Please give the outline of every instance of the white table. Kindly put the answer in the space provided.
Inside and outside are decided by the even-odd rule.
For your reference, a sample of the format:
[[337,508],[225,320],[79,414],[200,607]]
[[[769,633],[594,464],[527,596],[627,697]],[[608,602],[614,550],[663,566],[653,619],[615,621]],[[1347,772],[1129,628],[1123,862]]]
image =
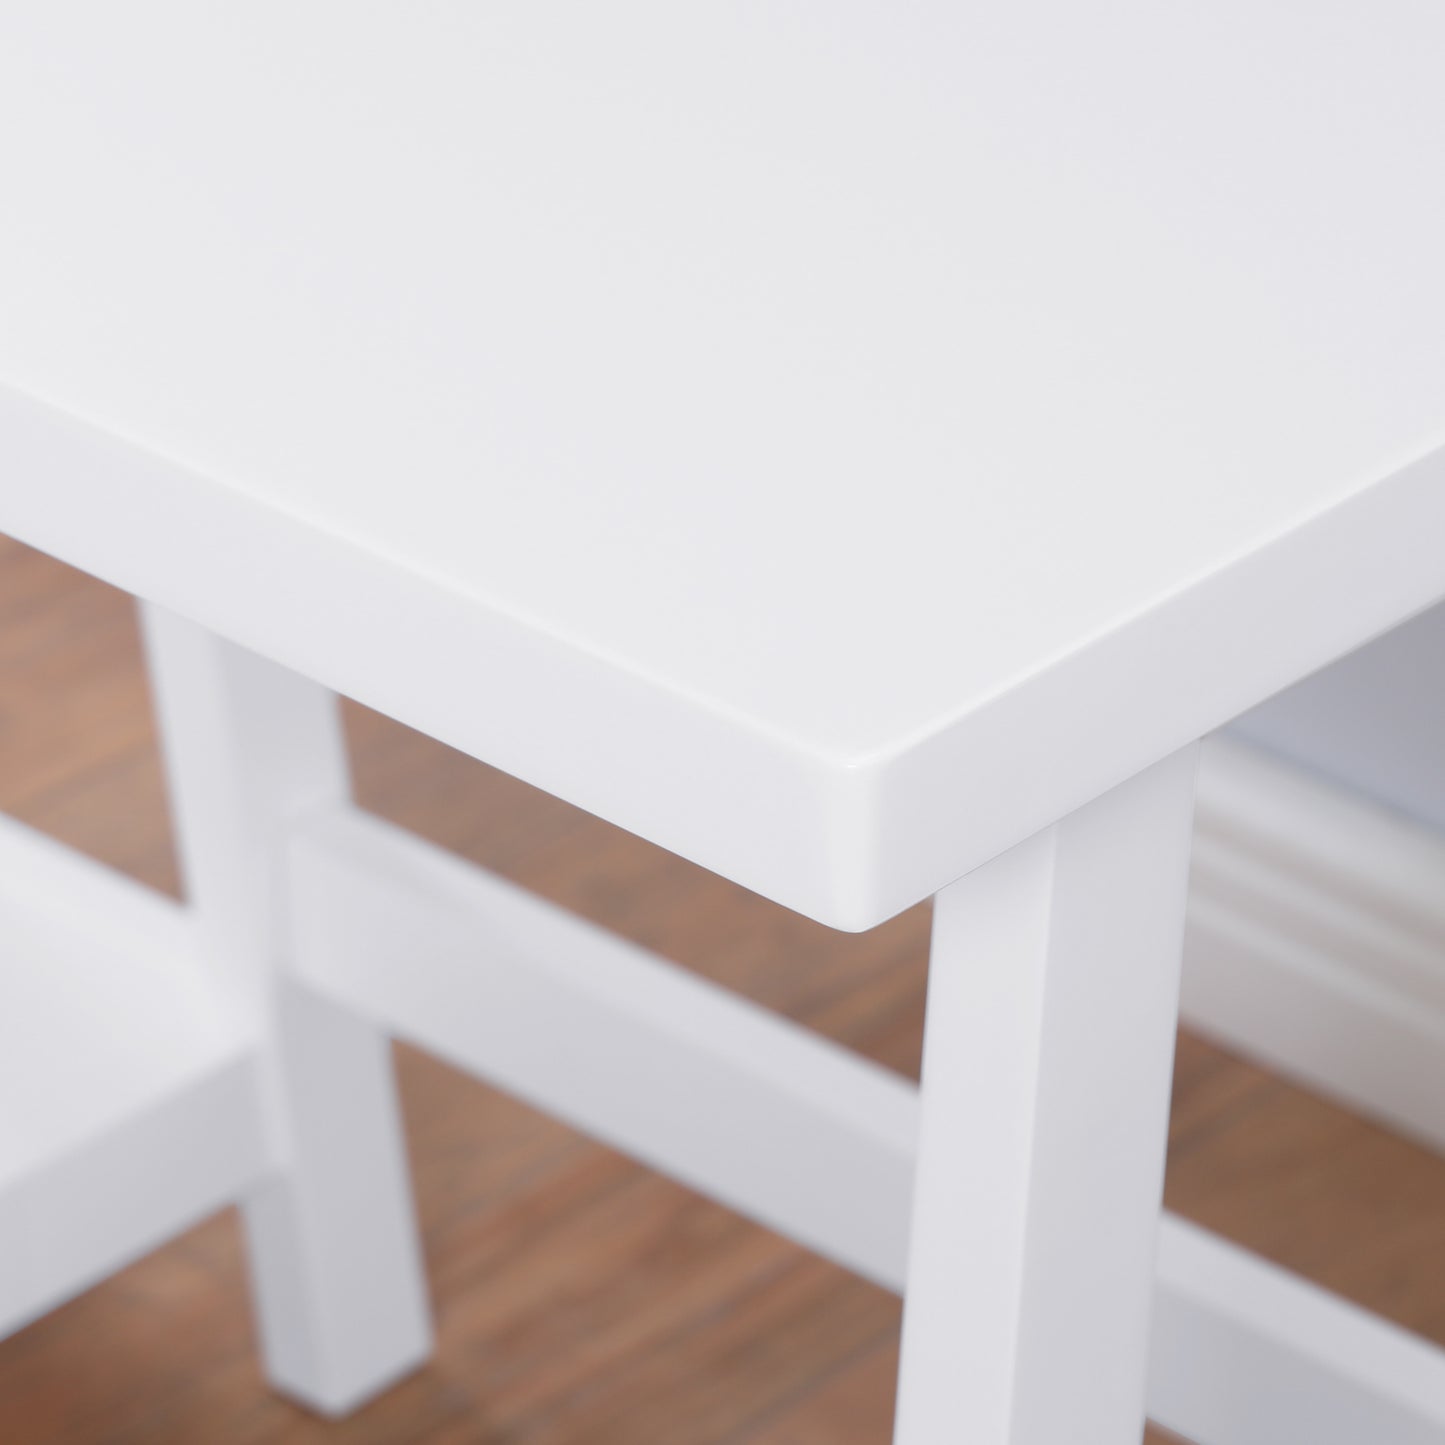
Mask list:
[[[58,1077],[0,1137],[0,1325],[22,1321],[221,1199],[245,1196],[268,1367],[280,1387],[341,1411],[424,1357],[428,1334],[383,1043],[399,1032],[512,1087],[908,1296],[897,1441],[1117,1445],[1139,1434],[1151,1294],[1158,1298],[1150,1413],[1211,1445],[1273,1440],[1270,1412],[1317,1402],[1315,1441],[1445,1440],[1445,1367],[1431,1354],[1173,1221],[1154,1257],[1196,739],[1445,595],[1445,12],[1411,0],[1336,4],[648,4],[34,3],[0,14],[0,528],[141,596],[192,905],[183,915],[9,826],[0,844],[30,1050],[14,1068]],[[919,1102],[906,1085],[355,812],[330,704],[342,691],[825,923],[856,931],[936,896],[917,1190],[911,1187]],[[135,983],[83,1021],[118,952]],[[1245,1404],[1221,1406],[1221,1361]]]

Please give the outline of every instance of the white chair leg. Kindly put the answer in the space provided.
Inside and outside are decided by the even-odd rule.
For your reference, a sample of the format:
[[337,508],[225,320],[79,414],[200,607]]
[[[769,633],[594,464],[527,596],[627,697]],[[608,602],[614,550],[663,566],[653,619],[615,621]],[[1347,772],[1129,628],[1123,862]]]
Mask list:
[[924,1061],[921,1134],[905,1312],[895,1445],[1136,1445],[1142,1435],[1148,1323],[1167,1124],[1196,748],[1164,761],[942,892],[936,899]]
[[264,1107],[284,1165],[242,1204],[263,1352],[269,1377],[285,1391],[327,1414],[345,1412],[416,1366],[431,1352],[430,1323],[387,1040],[375,1027],[289,979],[285,836],[301,815],[345,802],[348,788],[344,743],[331,693],[156,607],[145,606],[142,617],[183,873],[217,983],[256,1024],[266,1058]]

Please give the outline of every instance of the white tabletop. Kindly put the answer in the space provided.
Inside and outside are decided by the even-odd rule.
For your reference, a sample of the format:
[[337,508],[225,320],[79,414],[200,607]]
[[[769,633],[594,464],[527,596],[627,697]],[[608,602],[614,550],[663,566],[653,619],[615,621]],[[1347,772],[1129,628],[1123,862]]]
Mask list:
[[[0,14],[0,373],[0,524],[831,923],[872,924],[1170,749],[1445,594],[1445,412],[1445,11],[1433,0],[967,3],[962,0],[751,0],[215,5],[33,1]],[[134,444],[85,453],[87,427]]]

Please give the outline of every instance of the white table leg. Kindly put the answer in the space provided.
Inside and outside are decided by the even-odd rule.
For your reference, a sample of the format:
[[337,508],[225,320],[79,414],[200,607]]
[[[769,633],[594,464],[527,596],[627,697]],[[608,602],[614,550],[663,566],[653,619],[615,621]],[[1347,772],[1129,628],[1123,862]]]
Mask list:
[[1136,1445],[1142,1434],[1148,1322],[1166,1136],[1196,748],[1164,761],[942,892],[936,899],[924,1061],[921,1135],[906,1302],[895,1445]]
[[143,607],[142,614],[183,873],[217,983],[256,1024],[266,1054],[267,1112],[284,1166],[243,1204],[263,1351],[269,1376],[279,1387],[328,1414],[347,1410],[418,1364],[430,1351],[430,1326],[387,1040],[377,1028],[289,980],[284,844],[287,831],[303,814],[344,803],[348,790],[346,759],[334,697],[321,686],[233,646],[160,608]]

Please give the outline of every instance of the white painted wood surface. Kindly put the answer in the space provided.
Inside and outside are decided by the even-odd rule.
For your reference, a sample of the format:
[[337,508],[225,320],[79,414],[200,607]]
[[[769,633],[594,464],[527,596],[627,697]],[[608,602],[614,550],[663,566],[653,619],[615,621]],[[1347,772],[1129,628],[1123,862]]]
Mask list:
[[[316,1064],[328,1078],[357,1079],[324,1041],[328,1022],[368,1013],[483,1077],[502,1084],[895,1290],[904,1287],[918,1096],[905,1082],[380,822],[340,806],[329,789],[294,829],[294,921],[307,988],[332,998],[303,1020]],[[173,904],[11,822],[0,826],[0,914],[5,922],[0,1098],[33,1097],[40,1109],[0,1111],[0,1329],[9,1330],[227,1200],[245,1195],[278,1162],[274,1133],[261,1127],[254,1037],[235,1003],[246,991],[215,991],[216,955],[199,947],[191,919]],[[1445,1364],[1439,1351],[1167,1216],[1153,1293],[1154,1335],[1147,1393],[1150,1415],[1204,1445],[1276,1445],[1280,1421],[1308,1421],[1311,1445],[1427,1445],[1445,1432]],[[1237,784],[1263,821],[1282,817],[1252,771],[1229,777],[1217,754],[1205,771],[1203,832],[1220,848],[1223,801]],[[1312,828],[1317,853],[1350,857],[1346,832]],[[1368,851],[1377,862],[1392,858],[1385,823]],[[1414,877],[1427,877],[1431,859],[1414,853]],[[674,1107],[684,1093],[710,1120]],[[1308,816],[1314,825],[1330,816],[1328,798]],[[342,1042],[376,1036],[348,1025]],[[559,1046],[536,1047],[551,1023]]]
[[[316,817],[299,831],[293,852],[299,968],[312,987],[397,1029],[413,1041],[899,1293],[904,1289],[919,1095],[906,1081],[842,1051],[383,822],[355,813]],[[1167,1214],[1154,1284],[1147,1402],[1150,1415],[1204,1445],[1278,1445],[1280,1420],[1308,1420],[1311,1445],[1414,1444],[1445,1428],[1445,1358],[1438,1350]],[[1218,805],[1217,765],[1207,795]],[[685,1118],[676,1107],[681,1098],[697,1105]]]
[[383,1031],[299,985],[291,974],[285,847],[289,832],[316,810],[343,806],[347,793],[346,762],[335,698],[324,689],[152,606],[142,616],[178,843],[202,966],[228,1009],[249,1022],[260,1042],[262,1102],[279,1165],[242,1203],[266,1370],[277,1385],[326,1413],[345,1412],[416,1366],[430,1352],[431,1330],[387,1038]]
[[319,818],[298,832],[292,851],[297,972],[309,985],[385,1028],[870,1278],[896,1287],[903,1268],[901,1222],[912,1195],[916,1099],[906,1080],[380,820],[354,812]]
[[1175,1029],[1196,751],[1191,747],[946,890],[936,899],[923,1063],[921,1134],[903,1327],[895,1445],[1053,1445],[1124,1445],[1142,1433],[1148,1332]]
[[175,904],[5,818],[0,821],[0,1334],[7,1334],[224,1205],[275,1162],[260,1116],[253,1033],[218,1004],[197,970],[186,924]]
[[[186,1132],[232,1122],[173,1194],[21,1285],[8,1306],[20,1318],[255,1173],[259,1148],[277,1172],[247,1203],[267,1359],[278,1382],[324,1409],[343,1409],[422,1357],[429,1337],[382,1027],[397,1022],[835,1254],[893,1269],[908,1104],[895,1083],[525,902],[500,905],[505,943],[485,965],[530,1048],[468,1015],[482,1001],[459,932],[504,894],[434,863],[366,902],[379,933],[354,972],[323,911],[304,905],[307,964],[333,998],[291,978],[285,846],[296,827],[346,806],[331,686],[832,925],[860,929],[942,889],[900,1414],[901,1445],[1123,1442],[1137,1424],[1167,1072],[1184,814],[1179,748],[1445,594],[1445,213],[1434,178],[1445,131],[1445,11],[1413,0],[1334,6],[1001,5],[499,4],[431,7],[83,1],[0,12],[0,527],[153,601],[148,630],[206,987],[259,1052],[179,1064],[148,1094],[110,1054],[124,1116],[102,1132],[168,1168]],[[1335,1371],[1316,1428],[1350,1445],[1428,1417],[1435,1358],[1189,1238],[1171,1258],[1172,1337],[1212,1362],[1255,1348],[1250,1424],[1164,1384],[1167,1409],[1227,1444],[1356,1348],[1365,1367]],[[814,1185],[693,1134],[655,1082],[680,1070],[775,1156],[803,1138],[832,1182],[884,1158],[876,1185],[825,1222]],[[6,938],[25,1009],[65,1034],[52,986],[92,967],[51,914]],[[0,1134],[25,1216],[113,1180],[99,1148],[57,1186],[10,1122]],[[441,879],[431,1001],[400,984],[390,950]],[[350,893],[378,856],[420,857],[372,837],[359,863],[309,835],[312,900]],[[561,1009],[586,1070],[538,1046],[548,1009]],[[564,963],[525,971],[554,942],[616,982],[609,997]],[[259,1074],[262,1115],[211,1088]],[[135,1006],[154,1021],[179,1004],[140,985]],[[1342,1091],[1402,1093],[1402,1083],[1355,1075]],[[1297,1027],[1281,1047],[1305,1058],[1322,1040]],[[618,1043],[635,1046],[634,1076],[608,1073]]]
[[874,924],[1445,594],[1445,421],[1445,210],[1432,183],[1445,130],[1445,14],[1421,0],[1348,0],[1321,17],[1290,3],[886,5],[589,4],[408,7],[262,1],[237,12],[175,0],[82,1],[0,14],[0,456],[0,526],[794,907],[847,929]]

